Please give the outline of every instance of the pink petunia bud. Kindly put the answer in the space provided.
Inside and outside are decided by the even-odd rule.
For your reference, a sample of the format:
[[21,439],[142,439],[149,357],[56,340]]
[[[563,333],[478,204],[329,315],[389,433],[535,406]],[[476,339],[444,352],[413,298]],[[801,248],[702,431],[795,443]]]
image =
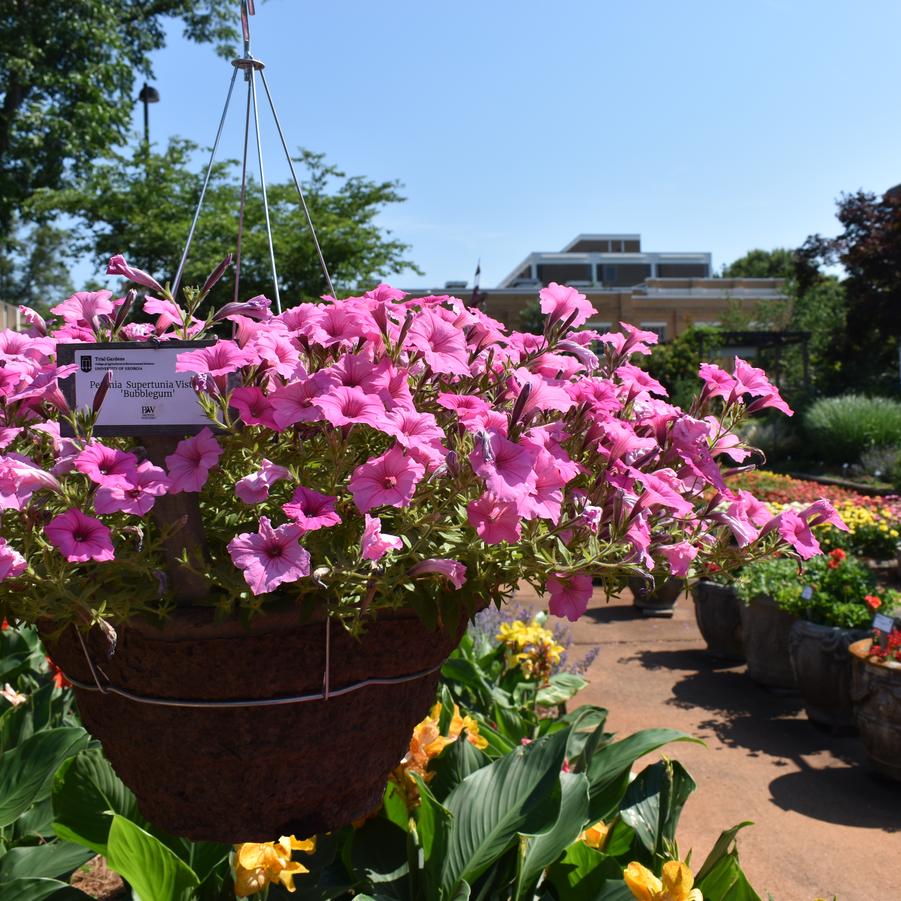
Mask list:
[[165,293],[161,285],[149,274],[142,270],[129,265],[121,254],[117,254],[112,257],[109,262],[106,274],[122,276],[135,283],[143,286],[160,293]]
[[219,322],[232,316],[242,315],[257,320],[266,320],[270,318],[270,311],[271,301],[263,295],[259,295],[245,302],[229,302],[222,307],[213,315],[213,322]]
[[202,289],[202,294],[205,295],[219,282],[232,262],[233,257],[230,252],[211,273],[207,278]]
[[113,375],[112,370],[107,370],[94,396],[92,403],[92,414],[96,417],[99,413],[104,400],[108,393]]
[[137,294],[137,290],[131,289],[127,294],[117,310],[115,318],[113,322],[113,331],[118,331],[124,324],[134,304]]
[[20,305],[18,311],[23,320],[29,325],[33,335],[43,337],[47,335],[47,328],[45,320],[34,310],[26,306]]

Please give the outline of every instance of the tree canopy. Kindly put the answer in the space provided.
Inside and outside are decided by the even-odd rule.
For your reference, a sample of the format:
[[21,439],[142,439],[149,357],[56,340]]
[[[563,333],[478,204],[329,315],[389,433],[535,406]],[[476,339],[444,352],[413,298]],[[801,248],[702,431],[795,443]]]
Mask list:
[[71,177],[86,174],[95,158],[109,148],[126,143],[134,106],[136,77],[152,75],[151,54],[165,45],[164,19],[178,19],[188,40],[213,44],[226,56],[236,38],[237,3],[230,0],[7,0],[0,5],[0,230],[7,237],[14,226],[15,213],[37,188],[61,188]]
[[845,388],[854,388],[875,393],[897,392],[899,342],[901,338],[901,188],[895,188],[880,196],[864,191],[844,195],[839,199],[837,217],[844,230],[837,237],[810,236],[799,251],[799,282],[804,290],[824,284],[820,266],[840,264],[847,273],[843,283],[846,298],[844,328],[836,335],[832,354],[840,363]]
[[[200,191],[204,172],[191,163],[197,145],[176,137],[159,153],[140,143],[131,152],[111,153],[75,186],[55,191],[40,191],[31,204],[36,216],[63,213],[78,220],[80,226],[73,231],[73,250],[93,257],[100,266],[113,254],[125,253],[130,263],[155,274],[161,281],[174,278]],[[403,201],[397,181],[375,182],[360,176],[348,176],[314,152],[302,151],[298,157],[306,198],[336,290],[356,289],[405,270],[419,271],[406,256],[408,246],[392,238],[375,220],[386,206]],[[267,185],[282,300],[286,307],[325,293],[326,286],[293,183]],[[215,163],[182,284],[200,284],[227,253],[235,251],[240,189],[239,172],[234,160]],[[242,253],[241,298],[262,294],[273,298],[272,283],[259,182],[249,181]],[[211,300],[229,299],[234,286],[224,279]]]
[[726,278],[789,278],[794,274],[796,263],[796,251],[785,248],[776,248],[769,251],[757,248],[752,250],[723,268],[722,276]]

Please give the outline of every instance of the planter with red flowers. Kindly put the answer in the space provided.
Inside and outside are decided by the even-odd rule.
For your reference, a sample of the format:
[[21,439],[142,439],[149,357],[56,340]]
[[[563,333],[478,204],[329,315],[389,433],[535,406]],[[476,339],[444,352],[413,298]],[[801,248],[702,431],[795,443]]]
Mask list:
[[[875,629],[872,638],[866,638],[852,644],[849,649],[852,663],[852,696],[857,726],[870,763],[876,772],[893,780],[901,781],[901,615],[901,603],[894,609],[895,616],[885,616],[885,630]],[[897,595],[892,602],[898,603]]]
[[[748,455],[733,431],[748,413],[785,404],[761,372],[738,360],[734,372],[703,366],[700,396],[689,414],[667,403],[664,389],[630,360],[650,353],[657,336],[628,326],[604,336],[580,328],[595,311],[579,292],[553,283],[539,293],[547,325],[542,336],[518,333],[452,297],[410,297],[384,285],[359,296],[299,304],[273,316],[264,297],[211,310],[206,295],[227,267],[181,297],[118,257],[109,270],[148,290],[146,295],[82,292],[53,307],[51,322],[26,311],[29,332],[0,334],[3,534],[0,544],[0,614],[40,625],[50,653],[73,683],[84,720],[135,793],[147,817],[175,834],[226,841],[326,831],[368,812],[433,696],[439,668],[474,610],[507,599],[522,580],[549,594],[550,612],[575,620],[586,610],[595,576],[614,592],[632,577],[661,573],[682,579],[708,562],[728,568],[775,553],[809,553],[809,527],[838,518],[825,502],[760,520],[760,507],[748,493],[730,494],[719,468]],[[145,322],[129,322],[129,312],[142,306]]]

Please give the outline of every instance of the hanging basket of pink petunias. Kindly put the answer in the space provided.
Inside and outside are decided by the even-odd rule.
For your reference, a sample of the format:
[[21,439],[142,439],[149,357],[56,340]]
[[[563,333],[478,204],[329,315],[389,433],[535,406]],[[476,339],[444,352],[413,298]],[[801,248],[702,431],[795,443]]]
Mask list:
[[[745,491],[731,492],[720,467],[745,463],[751,453],[734,431],[749,410],[785,405],[761,372],[738,360],[733,373],[705,365],[691,414],[668,404],[664,389],[634,363],[651,353],[656,336],[630,327],[603,336],[582,328],[592,311],[583,294],[555,284],[540,292],[547,325],[543,336],[516,333],[453,297],[409,297],[385,285],[360,296],[298,304],[274,316],[263,299],[206,311],[202,292],[190,292],[181,305],[159,285],[143,304],[152,322],[132,325],[122,310],[140,302],[104,291],[78,294],[53,308],[51,323],[28,312],[29,334],[3,333],[3,452],[0,479],[4,511],[0,566],[3,616],[40,625],[51,653],[73,682],[83,717],[151,820],[179,834],[231,842],[332,829],[369,812],[434,694],[439,669],[474,610],[506,599],[523,580],[547,594],[550,612],[574,620],[586,611],[594,577],[616,592],[632,577],[689,579],[711,563],[726,568],[779,551],[805,558],[817,552],[816,525],[840,522],[825,501],[774,516]],[[98,360],[168,349],[205,420],[184,436],[143,432],[139,421],[127,436],[108,424],[121,405],[124,381],[93,372],[97,390],[87,398],[71,395],[87,354]]]

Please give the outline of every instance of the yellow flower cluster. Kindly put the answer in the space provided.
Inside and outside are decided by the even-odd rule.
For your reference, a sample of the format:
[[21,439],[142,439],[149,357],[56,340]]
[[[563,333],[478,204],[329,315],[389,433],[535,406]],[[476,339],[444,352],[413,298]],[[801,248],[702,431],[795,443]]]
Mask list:
[[298,840],[293,836],[281,836],[278,842],[254,843],[250,842],[236,845],[235,866],[235,892],[238,897],[248,897],[262,891],[271,883],[279,882],[290,894],[296,891],[293,880],[296,875],[308,873],[308,869],[292,859],[292,851],[315,852],[315,839]]
[[631,862],[624,872],[623,876],[627,886],[638,901],[704,901],[700,889],[693,888],[694,878],[689,868],[682,861],[672,860],[663,865],[660,879],[638,862]]
[[530,624],[520,620],[502,624],[495,638],[507,648],[507,666],[511,669],[518,666],[522,671],[526,679],[536,679],[544,683],[548,681],[556,666],[558,666],[565,648],[554,641],[553,633],[539,624],[534,618]]
[[442,735],[440,730],[441,704],[437,702],[428,717],[415,726],[408,751],[397,768],[393,771],[391,778],[406,800],[409,809],[418,803],[418,791],[413,775],[417,775],[426,783],[435,775],[427,771],[430,761],[437,756],[450,744],[456,741],[465,730],[467,740],[480,751],[487,747],[488,741],[480,735],[477,721],[470,716],[461,716],[459,708],[455,703],[447,735]]
[[874,528],[881,532],[887,533],[891,538],[897,538],[900,534],[891,509],[884,507],[873,509],[864,508],[849,502],[844,502],[837,505],[836,509],[841,517],[849,527],[850,533],[854,534],[859,530],[870,528]]

